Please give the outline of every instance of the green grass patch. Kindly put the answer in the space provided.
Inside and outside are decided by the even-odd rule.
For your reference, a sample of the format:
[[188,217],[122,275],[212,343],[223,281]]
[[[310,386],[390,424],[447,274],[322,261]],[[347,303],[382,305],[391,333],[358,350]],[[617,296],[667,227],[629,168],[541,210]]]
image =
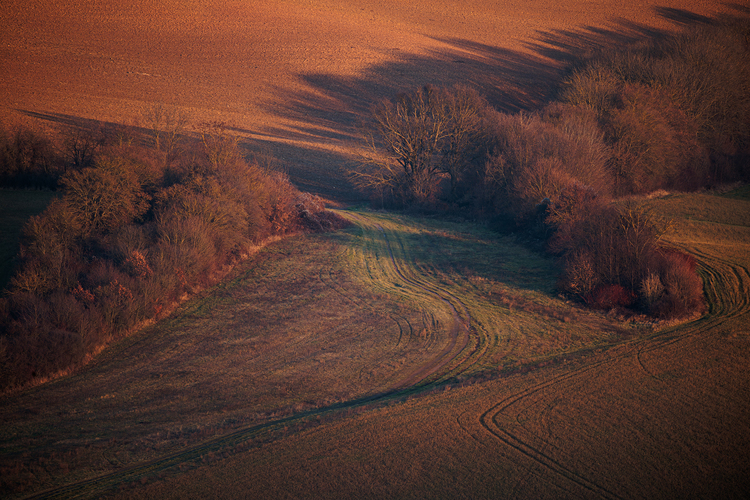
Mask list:
[[639,331],[634,324],[624,325],[572,304],[555,293],[556,281],[560,271],[555,260],[532,250],[517,241],[515,237],[502,235],[490,230],[486,224],[377,212],[341,212],[356,224],[349,231],[355,239],[349,256],[351,272],[363,286],[371,288],[411,307],[423,311],[423,320],[418,327],[427,336],[434,330],[433,322],[438,321],[439,338],[448,343],[453,309],[471,332],[463,350],[430,380],[468,377],[577,350],[588,346],[612,342]]
[[14,190],[0,189],[0,289],[4,289],[12,277],[15,268],[16,258],[19,248],[21,230],[30,216],[41,214],[56,194],[52,191],[34,190]]

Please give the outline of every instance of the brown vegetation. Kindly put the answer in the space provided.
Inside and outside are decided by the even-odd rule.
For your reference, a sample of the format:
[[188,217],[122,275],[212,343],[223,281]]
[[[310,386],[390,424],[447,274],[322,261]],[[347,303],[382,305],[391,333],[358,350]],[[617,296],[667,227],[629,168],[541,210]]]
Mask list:
[[370,147],[370,154],[366,159],[367,168],[353,173],[355,184],[383,204],[406,206],[410,205],[427,206],[436,202],[439,195],[441,179],[447,178],[449,182],[448,199],[457,199],[459,185],[474,175],[472,164],[483,157],[482,151],[483,133],[482,122],[490,107],[474,90],[460,86],[450,89],[442,89],[426,86],[412,93],[399,95],[394,102],[384,101],[373,110],[372,130],[366,138]]
[[[249,249],[267,237],[302,230],[327,230],[337,224],[318,198],[298,192],[282,173],[266,171],[243,160],[235,138],[220,123],[201,127],[199,148],[190,154],[176,155],[176,139],[170,135],[156,141],[156,145],[167,143],[166,151],[151,151],[129,145],[100,146],[96,154],[85,161],[49,168],[42,172],[64,172],[57,183],[62,196],[54,200],[43,214],[31,218],[23,230],[20,266],[0,303],[3,313],[0,318],[2,367],[0,390],[5,391],[77,366],[112,340],[124,335],[146,320],[160,316],[186,293],[214,281],[223,267],[248,255]],[[6,144],[6,157],[26,158],[10,165],[25,167],[7,170],[6,182],[11,185],[33,181],[44,186],[55,177],[36,178],[30,175],[35,165],[44,165],[41,147],[50,143],[27,131],[17,131],[14,142]],[[62,144],[81,144],[79,133]]]
[[[238,272],[153,328],[115,343],[82,372],[2,399],[0,406],[0,488],[5,496],[173,497],[351,498],[610,498],[741,497],[750,490],[748,350],[748,204],[737,191],[728,198],[709,192],[647,199],[643,206],[676,219],[661,241],[695,258],[710,309],[705,317],[639,337],[637,323],[645,319],[588,311],[555,295],[553,261],[515,246],[515,238],[454,228],[416,229],[418,218],[394,224],[399,215],[365,213],[363,226],[310,238],[284,239]],[[344,177],[360,147],[350,139],[367,103],[429,82],[447,89],[458,81],[482,90],[497,108],[507,113],[541,107],[570,55],[591,45],[616,45],[680,25],[711,25],[715,12],[747,9],[736,4],[674,0],[635,2],[422,2],[329,1],[148,3],[9,0],[1,5],[0,112],[44,125],[59,124],[89,130],[89,119],[130,124],[148,102],[167,101],[203,120],[227,120],[248,145],[282,158],[294,183],[341,200],[357,199]],[[565,104],[564,118],[577,114],[596,127],[609,156],[644,166],[636,173],[620,168],[623,189],[652,189],[643,171],[659,175],[657,153],[670,161],[667,183],[734,178],[737,163],[720,132],[706,158],[702,141],[712,130],[696,128],[689,115],[652,87],[627,82],[626,104],[609,118],[579,105]],[[110,261],[73,288],[73,297],[51,294],[49,309],[27,307],[31,319],[53,313],[55,324],[72,324],[105,296],[112,304],[139,300],[134,288],[159,274],[166,283],[186,283],[184,274],[167,275],[170,254],[152,255],[146,246],[155,241],[168,248],[155,229],[156,190],[143,185],[150,209],[120,233],[91,237],[91,262]],[[502,162],[490,171],[491,189],[467,176],[454,192],[447,173],[440,174],[436,206],[477,211],[515,231],[534,227],[521,238],[538,246],[553,232],[544,222],[544,210],[561,204],[573,166],[552,157],[536,159],[529,171],[505,184]],[[693,267],[687,259],[665,254],[639,286],[634,306],[649,312],[666,297],[667,268]],[[55,178],[90,166],[107,146],[98,133],[81,135],[54,153],[64,159]],[[140,164],[156,165],[161,187],[185,184],[183,167],[199,161],[176,162],[162,136],[145,140],[163,152]],[[196,240],[191,223],[209,225],[199,218],[176,216],[167,238]],[[470,317],[469,330],[451,344],[449,303]],[[191,183],[186,210],[221,214],[221,207],[206,206],[206,194]],[[609,308],[631,295],[620,285],[597,285]],[[554,115],[533,113],[539,135],[561,135]],[[388,388],[415,382],[432,369],[444,381],[406,388],[391,400]],[[53,332],[43,347],[72,348],[66,329]],[[673,153],[682,145],[699,160],[685,163],[687,176],[674,176],[681,163]],[[699,59],[734,60],[737,40]],[[586,200],[558,222],[588,216]],[[663,144],[643,132],[651,126],[668,136]],[[121,128],[114,142],[121,146],[135,143]],[[632,137],[631,148],[611,144],[615,137]],[[181,208],[172,195],[163,201],[170,211]],[[720,104],[704,116],[732,113]],[[594,204],[621,189],[611,184]],[[161,301],[160,288],[141,289]],[[236,239],[227,237],[213,247],[224,248]],[[694,79],[705,91],[713,80]],[[446,221],[427,217],[429,227]],[[315,213],[306,199],[303,214]],[[485,179],[484,162],[475,178]],[[109,310],[114,322],[122,308]]]
[[[607,309],[640,305],[643,310],[658,317],[685,316],[703,312],[699,277],[674,252],[661,245],[659,222],[649,213],[634,203],[612,204],[607,199],[669,189],[696,190],[723,182],[750,179],[746,161],[750,156],[750,97],[735,90],[750,85],[750,46],[746,44],[747,21],[732,21],[701,27],[646,44],[610,51],[579,64],[560,91],[560,101],[549,105],[539,112],[510,115],[494,111],[487,103],[465,88],[438,89],[426,87],[375,108],[370,130],[385,154],[354,175],[360,187],[391,204],[437,208],[461,206],[476,214],[493,217],[512,230],[523,228],[550,240],[550,251],[561,256],[565,268],[559,288],[595,307]],[[712,50],[724,55],[727,46],[735,47],[716,65]],[[450,190],[441,188],[449,180]]]

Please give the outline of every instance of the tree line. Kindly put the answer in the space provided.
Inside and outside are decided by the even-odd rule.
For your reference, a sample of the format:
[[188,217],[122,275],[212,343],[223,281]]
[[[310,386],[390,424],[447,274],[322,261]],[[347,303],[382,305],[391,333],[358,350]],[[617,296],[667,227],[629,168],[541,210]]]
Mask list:
[[55,188],[59,194],[42,214],[30,218],[23,230],[19,265],[0,301],[0,390],[8,390],[77,366],[114,339],[122,337],[147,320],[165,315],[185,294],[214,282],[227,266],[244,258],[266,238],[291,232],[328,230],[342,223],[314,196],[298,191],[281,171],[271,168],[261,159],[244,159],[237,137],[222,123],[202,123],[189,140],[182,127],[187,122],[158,105],[149,110],[151,128],[145,138],[122,126],[98,131],[79,129],[65,132],[56,142],[24,126],[0,134],[0,183],[6,186]]
[[669,36],[595,54],[573,64],[554,101],[537,111],[508,114],[496,111],[477,91],[460,85],[441,89],[429,85],[375,105],[365,135],[368,147],[360,168],[351,174],[355,184],[377,204],[391,207],[461,212],[491,220],[500,229],[523,232],[545,242],[546,250],[560,257],[563,267],[559,288],[594,307],[632,307],[659,317],[680,316],[703,311],[702,287],[694,259],[662,244],[666,224],[631,197],[661,190],[691,191],[750,178],[750,24],[746,19],[709,23]]

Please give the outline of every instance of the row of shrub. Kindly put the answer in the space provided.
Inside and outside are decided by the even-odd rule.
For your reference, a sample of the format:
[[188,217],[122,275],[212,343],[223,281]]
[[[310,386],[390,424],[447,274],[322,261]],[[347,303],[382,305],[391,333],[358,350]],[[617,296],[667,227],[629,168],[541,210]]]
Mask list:
[[605,51],[584,61],[573,71],[559,95],[563,102],[590,110],[595,114],[612,150],[611,170],[614,177],[614,194],[642,193],[661,188],[695,189],[711,184],[746,179],[750,176],[750,91],[750,22],[745,18],[705,24],[675,35],[648,41],[629,47]]
[[370,149],[352,180],[378,204],[435,210],[459,209],[491,219],[506,229],[531,231],[539,239],[549,240],[549,250],[561,257],[564,267],[559,287],[595,307],[635,307],[660,317],[680,316],[702,310],[702,289],[692,259],[661,245],[658,219],[639,206],[616,200],[659,190],[693,190],[750,178],[750,20],[717,21],[628,47],[603,51],[577,63],[570,71],[555,100],[539,111],[508,114],[498,112],[474,90],[460,86],[444,89],[428,86],[376,105],[366,139]]
[[[77,165],[59,163],[46,171],[56,173],[38,181],[43,186],[53,184],[61,193],[42,214],[31,218],[23,230],[20,265],[0,303],[0,391],[24,385],[31,380],[74,367],[115,338],[125,335],[144,321],[162,315],[186,293],[214,281],[223,267],[248,255],[252,247],[268,237],[293,231],[326,229],[336,223],[318,198],[295,190],[284,174],[261,168],[257,162],[245,162],[235,139],[224,127],[214,124],[202,128],[201,140],[167,162],[162,150],[118,141],[100,142],[88,162]],[[21,149],[15,157],[25,156],[23,176],[16,169],[15,182],[31,183],[36,159],[55,157],[34,156]],[[14,137],[35,137],[31,144],[50,144],[46,139],[26,131]]]
[[48,136],[27,126],[17,124],[12,127],[0,127],[0,186],[10,188],[29,188],[56,189],[59,179],[68,171],[91,166],[97,152],[108,146],[115,144],[133,143],[136,135],[134,128],[115,125],[88,128],[84,127],[67,129],[64,134]]

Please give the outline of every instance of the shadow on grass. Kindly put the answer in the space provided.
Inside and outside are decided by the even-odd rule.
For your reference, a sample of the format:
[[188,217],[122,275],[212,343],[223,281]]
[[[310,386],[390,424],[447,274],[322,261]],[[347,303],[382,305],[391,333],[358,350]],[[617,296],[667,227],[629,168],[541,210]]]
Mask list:
[[19,260],[19,248],[22,229],[29,217],[40,214],[57,194],[53,192],[41,190],[22,190],[0,189],[0,294],[4,290],[12,278]]
[[[412,266],[433,277],[438,281],[455,277],[462,279],[478,279],[513,289],[535,291],[545,294],[553,294],[555,289],[555,279],[559,272],[558,265],[554,259],[532,250],[518,242],[514,236],[502,236],[480,225],[458,224],[449,227],[440,222],[430,227],[429,218],[417,221],[420,226],[420,232],[388,230],[388,242],[394,252],[397,265],[404,267]],[[405,261],[400,256],[402,251],[410,256],[411,263]]]

